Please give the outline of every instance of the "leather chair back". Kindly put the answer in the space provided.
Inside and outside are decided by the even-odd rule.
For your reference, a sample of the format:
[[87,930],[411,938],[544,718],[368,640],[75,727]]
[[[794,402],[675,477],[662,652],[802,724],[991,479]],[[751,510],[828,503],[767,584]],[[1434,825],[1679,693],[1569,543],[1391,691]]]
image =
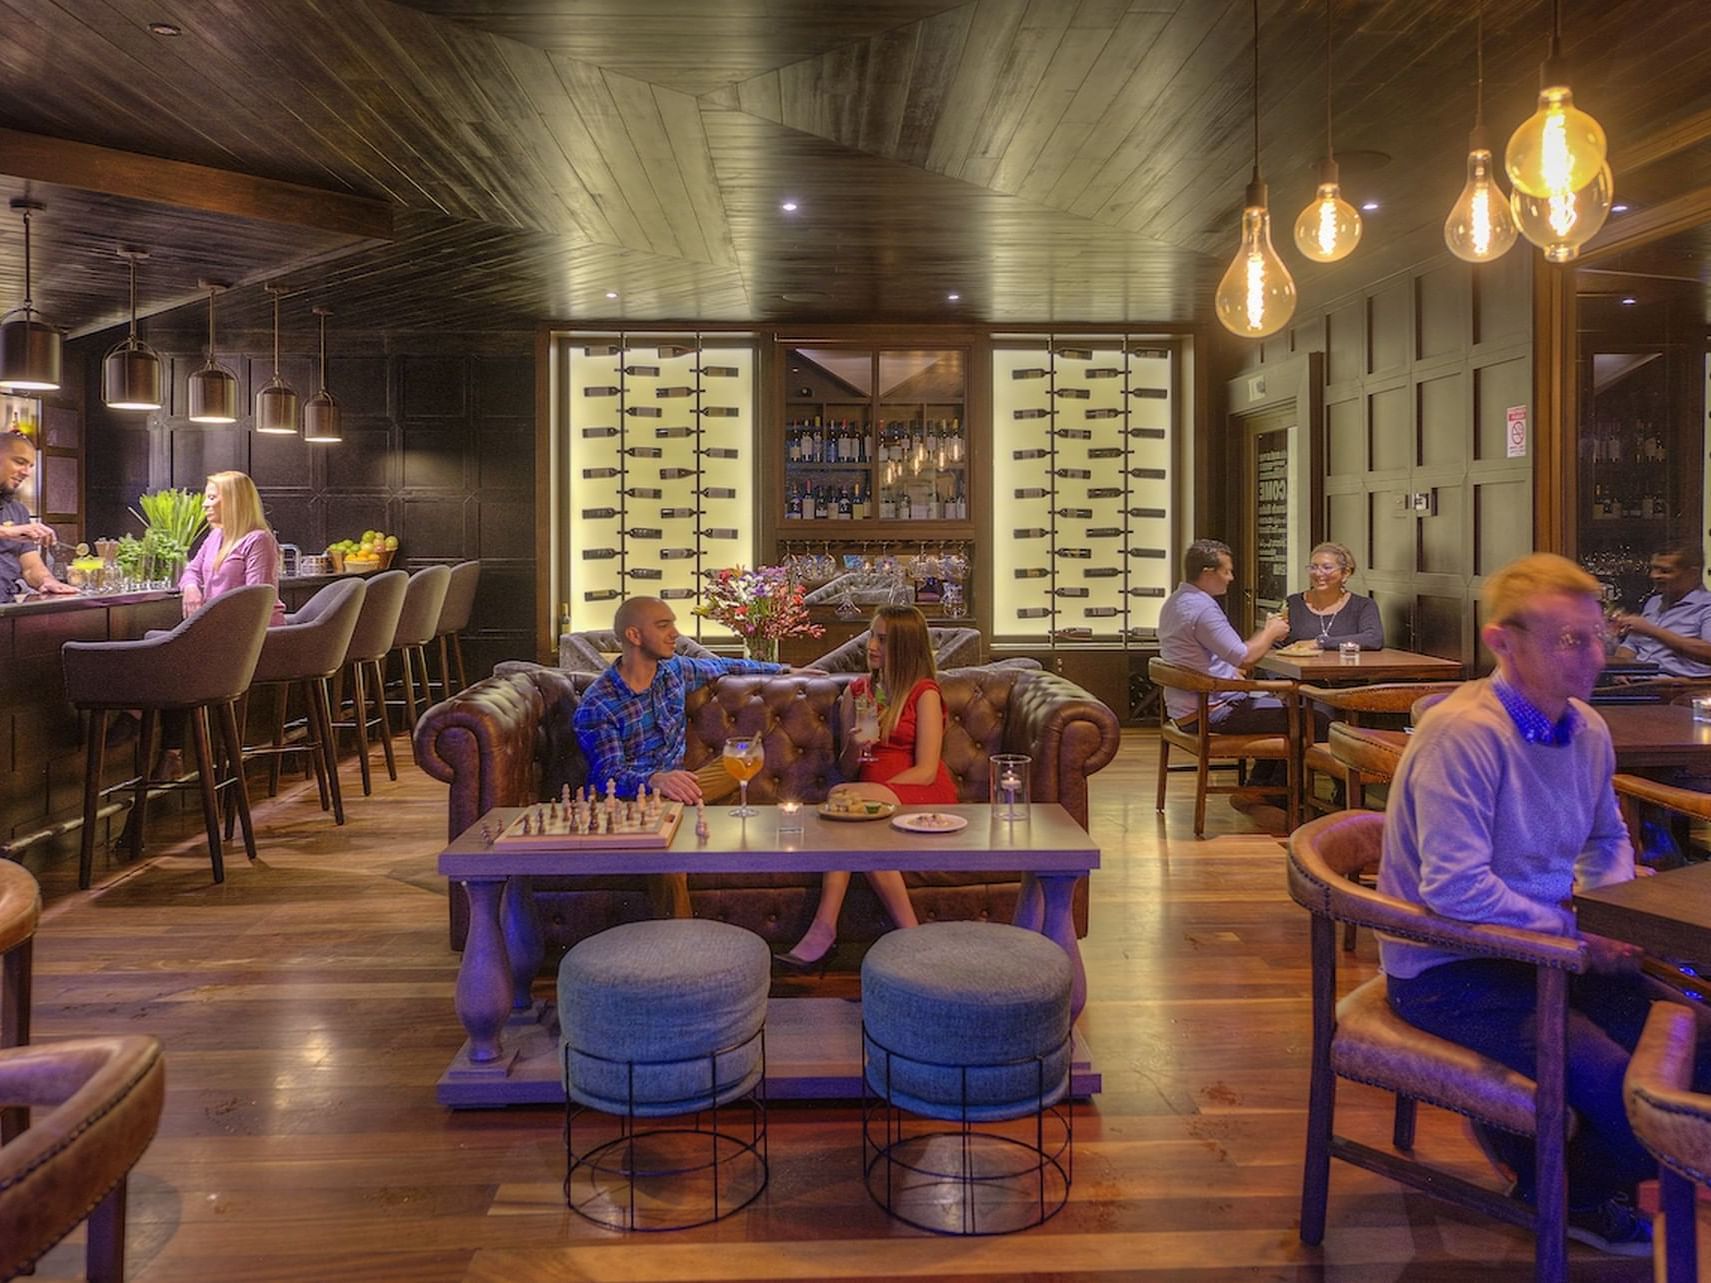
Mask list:
[[404,601],[408,579],[402,570],[384,572],[370,577],[365,582],[365,597],[346,657],[346,662],[379,660],[391,651]]
[[[942,669],[979,665],[982,638],[978,629],[962,627],[929,627],[929,636],[937,668]],[[862,673],[867,671],[867,645],[872,629],[866,629],[842,644],[803,666],[821,669],[829,673]]]
[[410,576],[392,643],[392,648],[425,645],[434,638],[451,577],[450,566],[434,565],[423,568]]
[[62,649],[67,699],[83,707],[177,708],[228,701],[241,696],[250,685],[277,598],[275,586],[262,584],[232,589],[213,598],[189,618],[160,636],[134,641],[102,642],[66,642]]
[[[1655,1002],[1625,1078],[1626,1113],[1637,1137],[1663,1166],[1699,1184],[1711,1184],[1711,1096],[1692,1091],[1699,1024],[1692,1009],[1677,1002]],[[1675,1238],[1676,1228],[1672,1221],[1669,1227],[1671,1239]]]
[[[612,662],[608,657],[620,653],[622,645],[615,631],[609,629],[575,632],[561,635],[559,643],[559,667],[567,671],[597,674],[604,671]],[[674,655],[699,658],[714,658],[716,653],[687,635],[680,635],[674,646]]]
[[325,586],[296,613],[288,616],[285,625],[268,629],[253,682],[289,681],[333,676],[344,662],[366,595],[366,584],[359,578],[346,578]]
[[450,568],[450,577],[435,633],[435,637],[463,632],[469,625],[479,583],[482,563],[478,559],[460,563]]

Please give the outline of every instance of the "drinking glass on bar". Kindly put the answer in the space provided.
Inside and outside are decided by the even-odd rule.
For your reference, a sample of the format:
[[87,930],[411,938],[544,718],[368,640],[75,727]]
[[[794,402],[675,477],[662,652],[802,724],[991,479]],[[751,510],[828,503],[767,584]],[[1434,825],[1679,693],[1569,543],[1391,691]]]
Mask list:
[[750,779],[759,772],[764,762],[764,752],[759,739],[745,737],[728,739],[723,748],[722,763],[729,774],[738,781],[740,790],[740,805],[728,813],[733,817],[746,818],[759,813],[747,803],[747,788]]

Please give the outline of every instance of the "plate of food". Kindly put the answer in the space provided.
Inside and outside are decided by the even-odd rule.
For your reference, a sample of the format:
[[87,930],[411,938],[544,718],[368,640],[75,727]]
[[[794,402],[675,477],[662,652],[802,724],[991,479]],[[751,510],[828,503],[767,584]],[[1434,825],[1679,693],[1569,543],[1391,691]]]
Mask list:
[[922,833],[952,833],[965,828],[968,823],[967,817],[941,812],[925,812],[897,815],[892,820],[892,826],[906,831]]
[[895,803],[852,796],[835,796],[822,803],[817,809],[817,813],[823,818],[836,821],[867,821],[884,819],[893,815],[897,808]]
[[1294,657],[1307,657],[1320,656],[1326,653],[1316,640],[1308,639],[1291,643],[1278,649],[1275,653],[1285,656]]

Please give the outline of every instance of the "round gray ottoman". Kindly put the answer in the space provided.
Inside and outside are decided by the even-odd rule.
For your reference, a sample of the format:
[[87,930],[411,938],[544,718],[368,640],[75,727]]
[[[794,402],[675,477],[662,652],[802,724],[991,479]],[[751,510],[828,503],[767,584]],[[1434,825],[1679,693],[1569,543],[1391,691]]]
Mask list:
[[603,1112],[651,1117],[688,1113],[730,1101],[754,1088],[763,1071],[760,1039],[770,983],[770,956],[766,943],[756,934],[728,924],[699,920],[654,920],[621,925],[580,941],[564,957],[557,977],[560,1025],[566,1061],[566,1089],[570,1099]]
[[1017,1117],[1062,1099],[1069,1086],[1071,965],[1062,949],[1041,934],[1006,925],[976,922],[933,923],[887,934],[866,953],[861,978],[865,1073],[870,1091],[921,1116],[951,1120],[987,1121]]

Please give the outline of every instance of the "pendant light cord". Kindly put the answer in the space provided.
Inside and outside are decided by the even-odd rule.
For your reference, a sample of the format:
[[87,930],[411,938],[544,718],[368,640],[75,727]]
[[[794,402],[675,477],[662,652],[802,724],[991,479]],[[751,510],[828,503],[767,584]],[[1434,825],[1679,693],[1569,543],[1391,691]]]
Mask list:
[[210,363],[214,363],[215,343],[215,299],[217,291],[210,287],[209,294],[208,325],[208,359]]
[[1484,0],[1479,0],[1476,11],[1476,129],[1483,126],[1483,14]]
[[319,316],[320,326],[319,345],[320,349],[319,356],[320,389],[321,393],[326,393],[326,349],[325,338],[326,316],[323,311]]
[[30,233],[31,211],[27,208],[22,211],[24,252],[25,279],[24,308],[27,313],[32,310],[31,271],[31,248]]
[[1259,109],[1259,0],[1253,0],[1252,5],[1253,44],[1252,51],[1252,127],[1253,149],[1253,172],[1252,181],[1258,182],[1260,178]]
[[130,338],[134,341],[136,336],[136,259],[134,255],[128,256],[130,272]]
[[1333,23],[1332,8],[1332,0],[1326,0],[1326,140],[1326,155],[1328,160],[1334,157],[1334,148],[1332,142],[1332,51],[1333,47],[1332,38]]
[[272,289],[274,301],[274,336],[273,351],[275,367],[274,376],[276,380],[280,377],[280,302],[278,289]]

